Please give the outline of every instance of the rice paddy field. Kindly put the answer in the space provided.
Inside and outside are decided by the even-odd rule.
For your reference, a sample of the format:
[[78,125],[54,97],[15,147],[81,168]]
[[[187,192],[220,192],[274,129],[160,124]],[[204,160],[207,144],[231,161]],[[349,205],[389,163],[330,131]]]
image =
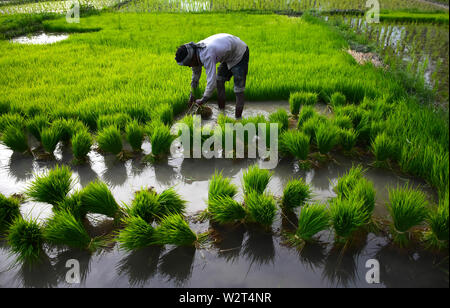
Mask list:
[[[65,1],[12,1],[0,1],[0,286],[5,287],[364,287],[448,287],[449,164],[448,87],[448,1],[382,1],[380,24],[367,24],[364,19],[365,1],[233,1],[81,1],[80,23],[68,23],[64,13]],[[209,104],[211,115],[201,123],[219,129],[228,124],[278,124],[277,165],[272,169],[259,168],[264,159],[241,158],[234,152],[230,158],[184,158],[171,153],[171,145],[180,133],[175,124],[184,123],[190,132],[196,132],[194,117],[187,112],[192,71],[174,62],[175,49],[183,43],[200,40],[216,33],[232,33],[247,43],[251,52],[243,118],[235,121],[233,83],[226,83],[226,111],[218,110],[215,95]],[[80,263],[80,281],[74,284],[66,280],[66,261],[73,259]],[[370,284],[366,281],[367,261],[377,259],[380,270],[380,283]],[[242,143],[247,153],[255,141],[246,134],[240,139],[234,134],[233,144]],[[202,128],[204,146],[212,132]],[[206,77],[202,73],[199,92],[205,89]]]

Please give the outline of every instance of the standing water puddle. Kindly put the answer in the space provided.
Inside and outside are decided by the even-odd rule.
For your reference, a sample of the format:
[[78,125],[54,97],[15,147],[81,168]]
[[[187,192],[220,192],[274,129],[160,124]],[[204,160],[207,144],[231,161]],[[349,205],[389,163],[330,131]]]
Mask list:
[[[6,243],[0,242],[0,286],[26,286],[30,287],[69,286],[65,281],[66,270],[65,266],[67,259],[77,259],[80,263],[82,281],[80,287],[119,287],[134,286],[169,287],[173,286],[194,287],[328,287],[332,286],[373,287],[448,287],[448,263],[435,265],[442,259],[419,249],[401,250],[390,246],[386,238],[369,233],[361,238],[357,249],[347,251],[341,259],[334,248],[328,231],[321,234],[322,244],[308,245],[300,253],[297,249],[283,245],[282,232],[291,229],[297,218],[278,215],[273,227],[273,234],[242,226],[218,227],[207,221],[198,223],[192,216],[207,207],[208,180],[218,170],[240,187],[243,171],[256,161],[252,159],[192,159],[170,158],[165,162],[155,165],[142,164],[138,158],[123,163],[108,155],[104,156],[92,151],[90,155],[90,164],[71,167],[78,183],[75,189],[79,189],[97,178],[106,181],[118,203],[130,203],[134,192],[146,186],[153,186],[158,192],[173,185],[188,203],[187,212],[192,229],[202,233],[213,226],[218,242],[204,249],[167,246],[163,248],[151,247],[130,253],[123,252],[116,246],[93,255],[75,250],[63,250],[47,249],[48,261],[31,268],[23,266],[11,267],[13,261]],[[370,168],[368,162],[351,160],[343,156],[333,154],[335,161],[319,169],[301,170],[295,160],[282,159],[274,170],[274,175],[267,188],[276,196],[280,196],[287,181],[291,178],[302,177],[313,189],[315,201],[325,201],[335,196],[333,189],[338,177],[350,169],[353,163],[361,163],[368,169],[366,177],[374,183],[377,193],[375,216],[387,215],[385,205],[388,200],[387,187],[401,185],[408,182],[415,187],[421,187],[433,200],[434,192],[423,181],[404,176],[400,176],[386,170]],[[39,174],[59,163],[69,164],[72,158],[71,149],[59,146],[55,154],[57,160],[52,162],[39,161],[19,155],[0,145],[0,192],[6,195],[23,192],[35,173]],[[269,103],[255,103],[246,103],[244,117],[260,114],[267,115],[280,107],[288,109],[287,102]],[[41,203],[25,202],[21,208],[24,215],[43,219],[51,215],[51,207]],[[366,263],[370,258],[380,261],[381,285],[368,285],[365,279]],[[111,221],[106,219],[92,226],[94,233],[111,229]],[[220,111],[212,103],[213,119],[205,122],[213,123]],[[229,102],[224,113],[233,116],[234,104]],[[145,154],[150,151],[150,145],[147,141],[143,146]],[[237,198],[242,200],[242,190]]]
[[52,44],[66,39],[70,36],[68,34],[54,33],[45,33],[41,32],[30,36],[27,35],[21,36],[11,39],[11,42],[15,43],[24,44],[40,45],[47,44]]

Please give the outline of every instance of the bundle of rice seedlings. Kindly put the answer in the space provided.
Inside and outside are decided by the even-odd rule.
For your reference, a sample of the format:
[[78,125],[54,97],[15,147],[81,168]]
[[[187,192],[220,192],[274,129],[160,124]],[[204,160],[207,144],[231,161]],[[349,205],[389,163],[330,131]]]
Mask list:
[[331,223],[335,232],[336,238],[334,239],[338,242],[345,242],[351,237],[352,233],[364,225],[367,221],[369,216],[367,212],[364,207],[364,203],[361,199],[353,198],[348,199],[346,198],[338,197],[332,200],[330,208],[330,215]]
[[121,209],[115,200],[107,185],[104,183],[97,180],[90,183],[82,190],[81,195],[81,199],[83,211],[87,212],[92,213],[102,214],[117,220],[122,214]]
[[342,114],[340,115],[336,115],[333,120],[333,124],[340,128],[348,130],[353,129],[353,123],[351,118],[347,115],[342,115]]
[[134,120],[126,125],[125,132],[127,141],[131,146],[135,152],[141,151],[141,149],[144,137],[144,130],[139,124],[136,120]]
[[301,160],[306,160],[309,152],[310,138],[309,136],[297,130],[288,130],[280,135],[279,146],[281,152],[289,155]]
[[69,142],[72,136],[74,128],[75,128],[75,121],[72,119],[66,119],[62,118],[64,119],[58,119],[52,122],[52,127],[53,127],[60,132],[60,141],[62,141],[66,143]]
[[368,220],[372,214],[375,207],[375,200],[376,192],[373,184],[374,183],[364,178],[360,178],[357,183],[351,192],[347,192],[346,195],[348,196],[359,199],[363,201],[364,210],[368,213]]
[[211,178],[209,182],[208,193],[208,200],[218,197],[227,197],[234,198],[238,191],[237,186],[231,183],[231,179],[222,176],[222,172],[217,172],[217,169],[214,174]]
[[359,166],[352,166],[352,167],[349,171],[339,178],[337,183],[336,190],[337,194],[345,198],[349,198],[350,197],[349,193],[355,188],[357,183],[363,178],[364,171],[362,165],[357,165]]
[[56,205],[64,200],[69,192],[72,188],[74,183],[72,179],[72,173],[69,167],[56,165],[53,169],[49,170],[46,174],[40,176],[36,176],[32,183],[27,187],[26,194],[34,201],[48,203],[54,205]]
[[449,202],[448,191],[446,195],[440,202],[438,206],[431,210],[427,219],[427,223],[430,229],[430,230],[425,233],[424,239],[428,246],[429,247],[435,249],[444,250],[448,248],[449,236]]
[[298,225],[295,235],[300,239],[306,242],[311,241],[314,235],[328,228],[330,224],[330,215],[326,205],[315,203],[317,204],[308,204],[302,208],[299,216]]
[[273,113],[269,115],[269,122],[272,123],[278,123],[279,125],[279,129],[280,131],[284,131],[288,129],[289,125],[289,118],[288,114],[285,109],[279,108]]
[[143,189],[135,193],[135,196],[130,206],[126,210],[129,216],[134,216],[142,218],[145,221],[149,223],[153,221],[155,217],[161,216],[162,213],[160,204],[158,200],[158,196],[155,191],[147,189]]
[[70,195],[53,207],[53,211],[55,212],[64,211],[68,212],[74,216],[77,220],[81,220],[85,217],[87,213],[82,206],[81,193],[82,192],[78,191]]
[[7,113],[0,116],[0,132],[4,133],[6,129],[10,126],[13,126],[19,128],[23,128],[25,125],[25,121],[23,117],[19,114],[15,113]]
[[315,139],[320,153],[325,154],[329,153],[333,147],[337,144],[339,135],[339,129],[335,126],[328,123],[318,123],[315,129]]
[[161,211],[161,215],[166,216],[172,214],[184,214],[187,202],[177,193],[173,187],[171,187],[161,192],[158,196],[158,201],[160,205]]
[[11,197],[7,198],[7,197],[0,193],[0,232],[4,231],[16,218],[21,216],[20,207],[20,203],[18,199]]
[[123,219],[122,223],[126,226],[118,233],[117,241],[120,245],[121,248],[127,251],[131,251],[139,249],[156,244],[155,234],[155,230],[152,226],[139,216],[131,216]]
[[93,138],[87,130],[81,130],[77,132],[73,135],[72,142],[72,148],[73,154],[76,160],[81,161],[85,161],[88,153],[89,153],[93,142]]
[[43,128],[48,126],[49,124],[48,118],[46,115],[40,114],[38,115],[37,115],[33,118],[29,119],[26,121],[26,125],[28,132],[32,135],[39,141],[41,141],[41,132]]
[[48,220],[43,231],[43,238],[49,243],[55,245],[65,245],[72,248],[85,249],[92,251],[95,251],[100,243],[98,239],[91,239],[91,238],[80,221],[75,218],[70,212],[62,210],[55,213],[53,217]]
[[150,138],[152,150],[152,156],[157,160],[161,158],[162,156],[167,155],[170,151],[170,147],[175,137],[171,133],[169,127],[161,123],[153,127]]
[[427,199],[424,193],[418,190],[414,190],[407,185],[403,187],[398,187],[395,189],[389,189],[389,203],[387,206],[393,221],[392,228],[394,242],[401,246],[407,245],[409,241],[409,233],[410,229],[423,223],[428,216],[428,204]]
[[346,99],[345,95],[339,92],[336,92],[332,94],[330,102],[331,106],[335,107],[338,106],[342,106],[346,104]]
[[47,153],[52,154],[55,150],[58,143],[61,139],[61,135],[62,133],[60,129],[60,127],[55,126],[51,125],[53,126],[43,128],[40,134],[41,138],[41,142],[44,149]]
[[346,115],[350,117],[351,118],[353,123],[353,127],[357,127],[362,119],[365,113],[366,112],[362,109],[358,108],[358,106],[352,104],[341,107],[334,108],[334,113],[335,111],[336,116]]
[[231,197],[227,195],[219,195],[213,197],[208,200],[208,212],[210,213],[213,220],[221,224],[234,223],[243,220],[246,216],[246,212],[244,207],[240,203],[236,201]]
[[115,126],[109,126],[105,128],[98,132],[97,138],[97,142],[100,149],[105,152],[114,154],[115,155],[119,155],[123,149],[122,138],[119,129]]
[[23,153],[29,151],[28,140],[27,142],[27,137],[22,128],[15,126],[8,126],[5,130],[1,138],[2,143],[4,144],[12,150],[18,152]]
[[314,108],[313,106],[303,106],[301,109],[298,119],[298,128],[300,129],[307,120],[314,117],[317,113]]
[[302,105],[312,105],[316,104],[318,100],[318,96],[316,93],[302,92],[294,92],[296,93],[291,93],[289,99],[290,109],[291,113],[295,116],[297,116],[299,112]]
[[284,189],[282,199],[282,205],[284,209],[291,210],[304,205],[311,197],[312,191],[309,185],[307,184],[301,179],[293,179],[289,180]]
[[171,126],[173,123],[173,108],[168,104],[164,104],[158,108],[157,113],[159,115],[159,119],[164,125]]
[[352,128],[350,129],[339,129],[339,140],[342,147],[345,151],[349,151],[353,149],[358,139],[358,133]]
[[21,217],[17,217],[12,223],[9,229],[7,239],[9,245],[12,253],[16,254],[17,261],[31,264],[38,261],[43,253],[42,246],[44,241],[41,227],[36,220],[26,220]]
[[154,236],[156,243],[161,245],[170,244],[180,246],[191,246],[195,244],[197,240],[197,234],[191,230],[188,224],[184,219],[182,215],[178,214],[173,215],[165,216],[160,222],[159,226],[155,229]]
[[384,132],[380,134],[376,136],[376,137],[371,144],[371,150],[375,157],[378,162],[383,162],[393,158],[396,154],[395,155],[396,149],[393,140],[389,137]]
[[102,130],[108,127],[113,126],[117,128],[121,131],[124,131],[125,127],[126,127],[127,123],[131,121],[131,117],[127,114],[121,113],[115,113],[117,114],[113,114],[103,115],[99,116],[97,122],[97,128],[98,130]]
[[256,164],[249,167],[243,174],[243,180],[244,194],[248,194],[253,191],[259,193],[257,194],[262,194],[266,188],[271,178],[273,173],[266,169],[260,169],[258,165]]
[[248,213],[249,220],[252,222],[258,223],[264,226],[271,226],[274,220],[276,213],[276,204],[275,200],[272,195],[260,193],[254,190],[246,194],[244,203]]

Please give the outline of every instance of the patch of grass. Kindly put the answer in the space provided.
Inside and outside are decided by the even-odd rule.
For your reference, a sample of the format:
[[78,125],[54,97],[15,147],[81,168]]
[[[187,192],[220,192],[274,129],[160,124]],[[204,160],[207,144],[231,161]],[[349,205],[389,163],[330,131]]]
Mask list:
[[219,197],[228,197],[233,198],[237,195],[238,190],[237,186],[231,183],[231,179],[224,177],[220,171],[220,173],[216,170],[214,174],[211,178],[209,182],[208,193],[208,200]]
[[24,128],[25,124],[25,120],[20,114],[12,113],[5,113],[7,114],[2,114],[0,117],[0,133],[4,133],[7,128],[11,126],[19,128]]
[[92,213],[102,214],[115,219],[119,219],[122,213],[121,209],[115,200],[107,185],[104,183],[97,180],[90,183],[82,190],[81,194],[81,198],[83,210],[87,212]]
[[339,129],[335,126],[328,122],[326,123],[318,123],[315,129],[315,137],[318,149],[321,154],[328,154],[334,146],[338,143],[339,133]]
[[295,92],[290,94],[289,100],[290,108],[291,113],[296,117],[299,113],[301,106],[306,105],[314,105],[316,104],[318,100],[318,96],[316,93],[302,92]]
[[311,197],[312,191],[309,185],[307,184],[301,179],[291,179],[286,185],[284,189],[281,203],[283,207],[288,210],[292,210],[296,208],[304,205]]
[[424,238],[427,244],[430,248],[442,250],[448,249],[449,233],[449,202],[448,191],[446,195],[440,202],[439,205],[431,210],[426,220],[430,230],[426,232]]
[[380,133],[382,134],[378,134],[371,144],[371,150],[375,157],[377,162],[384,162],[390,159],[391,159],[395,158],[396,154],[396,147],[391,138],[385,133]]
[[412,189],[407,185],[403,187],[398,187],[395,189],[389,188],[389,203],[387,207],[391,216],[393,221],[392,228],[394,242],[401,246],[406,246],[409,241],[409,233],[410,229],[423,223],[428,216],[428,202],[424,193],[418,190]]
[[269,123],[278,123],[279,125],[279,131],[285,131],[288,129],[289,125],[289,116],[285,109],[281,108],[280,108],[275,111],[275,112],[270,114],[269,117]]
[[266,188],[271,178],[273,173],[266,169],[260,169],[258,165],[256,164],[249,167],[243,174],[243,184],[244,192],[246,195],[252,192],[255,192],[259,194],[262,194]]
[[26,190],[26,194],[34,201],[47,203],[55,206],[64,200],[74,184],[72,177],[72,173],[69,167],[63,165],[61,166],[58,165],[43,175],[35,177]]
[[8,243],[10,246],[11,252],[15,254],[17,262],[21,262],[31,264],[36,263],[41,257],[43,253],[42,245],[44,241],[41,227],[36,220],[26,220],[21,217],[19,217],[14,220],[9,229],[7,239]]
[[358,134],[353,128],[351,129],[339,129],[339,142],[342,147],[345,151],[349,151],[353,149],[355,146],[358,139]]
[[351,118],[347,115],[340,114],[342,115],[336,115],[333,120],[333,124],[340,128],[348,130],[353,129],[353,122]]
[[171,133],[169,127],[161,123],[153,127],[151,134],[150,139],[152,150],[152,154],[157,160],[170,153],[170,147],[175,137]]
[[134,120],[126,125],[125,132],[127,141],[131,146],[135,152],[141,151],[142,144],[144,139],[144,130],[139,124],[136,120]]
[[159,120],[165,125],[170,126],[173,124],[174,118],[173,111],[173,107],[168,104],[165,104],[158,108]]
[[16,218],[21,216],[20,207],[20,203],[18,199],[11,197],[7,198],[7,197],[0,193],[0,232],[3,232]]
[[173,187],[171,187],[161,192],[158,196],[158,201],[160,205],[161,209],[161,216],[165,216],[173,214],[184,214],[187,202],[177,193]]
[[120,131],[124,131],[127,124],[131,121],[131,117],[127,114],[123,113],[118,113],[116,114],[101,115],[98,117],[97,124],[97,128],[98,130],[102,130],[107,128],[111,126],[117,127]]
[[348,199],[346,198],[338,197],[333,199],[330,205],[330,216],[332,225],[336,236],[335,240],[338,242],[346,242],[356,230],[363,226],[368,220],[369,215],[364,207],[364,203],[361,199],[353,198]]
[[313,106],[302,106],[298,119],[298,129],[301,129],[304,123],[309,119],[314,117],[317,113],[314,108]]
[[41,138],[41,142],[44,149],[47,153],[52,154],[55,150],[57,145],[61,139],[61,135],[62,133],[59,127],[53,126],[43,128],[40,134]]
[[276,203],[272,195],[260,193],[256,190],[252,190],[245,195],[245,206],[248,211],[249,217],[249,221],[253,222],[258,223],[266,227],[271,226],[275,218],[276,210]]
[[11,150],[22,153],[29,151],[29,148],[26,134],[22,128],[14,126],[8,126],[1,137],[1,142],[11,149]]
[[77,132],[73,135],[72,142],[72,149],[74,157],[79,161],[83,161],[86,160],[87,154],[90,152],[93,141],[93,139],[89,132],[86,130],[81,130]]
[[300,212],[297,229],[295,235],[302,240],[307,242],[312,240],[313,236],[322,231],[327,229],[330,224],[330,215],[326,205],[315,203],[317,204],[309,204],[303,207]]
[[155,230],[152,226],[139,216],[131,216],[123,219],[122,223],[126,226],[118,233],[117,241],[120,245],[121,248],[127,251],[131,251],[154,245],[156,244],[155,234]]
[[346,99],[345,95],[339,92],[335,92],[331,97],[330,102],[331,106],[335,107],[338,106],[342,106],[346,104]]
[[356,165],[358,166],[352,166],[352,168],[346,173],[339,178],[336,186],[336,190],[337,194],[344,197],[344,198],[348,198],[350,197],[349,192],[351,192],[356,186],[359,181],[363,178],[364,170],[362,166],[360,165]]
[[115,155],[119,155],[123,149],[122,138],[119,129],[115,126],[109,126],[104,128],[98,133],[97,138],[97,142],[100,149],[105,152],[114,154]]
[[155,230],[154,236],[157,243],[161,245],[169,244],[173,245],[182,246],[192,246],[196,243],[197,239],[196,233],[191,230],[188,224],[184,219],[182,215],[177,214],[164,217],[161,221],[159,225]]
[[306,160],[309,154],[310,136],[309,136],[302,132],[297,130],[289,130],[281,134],[279,141],[280,150],[281,152],[289,155],[301,160]]
[[221,224],[233,223],[241,221],[245,219],[247,213],[244,207],[238,202],[228,195],[216,195],[208,200],[208,212],[210,213],[213,220]]
[[26,124],[27,129],[29,133],[35,137],[38,141],[41,141],[41,132],[44,127],[48,127],[49,123],[48,118],[44,115],[40,114],[30,119],[27,119]]

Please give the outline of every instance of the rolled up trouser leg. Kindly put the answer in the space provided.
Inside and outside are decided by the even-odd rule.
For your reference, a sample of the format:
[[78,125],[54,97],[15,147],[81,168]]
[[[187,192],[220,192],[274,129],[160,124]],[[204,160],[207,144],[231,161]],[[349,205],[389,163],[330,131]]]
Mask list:
[[245,99],[244,94],[244,92],[239,92],[241,93],[236,93],[236,103],[235,114],[235,118],[240,118],[242,117],[242,113],[244,108]]
[[226,96],[225,93],[225,81],[223,80],[217,80],[217,87],[218,101],[218,105],[220,109],[224,109],[225,107]]

